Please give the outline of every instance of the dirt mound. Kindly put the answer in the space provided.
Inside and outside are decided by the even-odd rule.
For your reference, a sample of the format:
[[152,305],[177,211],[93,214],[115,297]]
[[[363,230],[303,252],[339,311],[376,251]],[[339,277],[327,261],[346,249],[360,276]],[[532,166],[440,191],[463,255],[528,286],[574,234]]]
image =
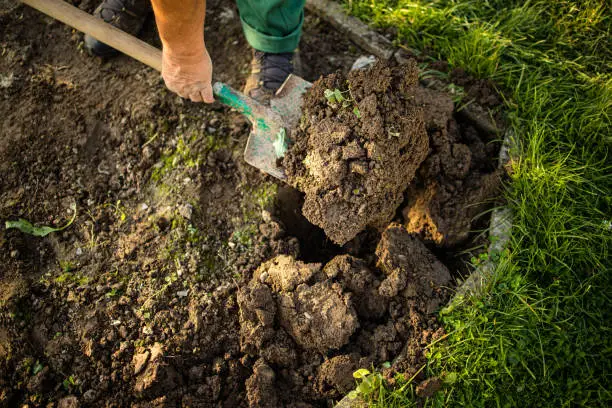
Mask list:
[[257,359],[247,386],[249,399],[252,405],[273,406],[291,401],[290,396],[267,392],[272,389],[289,389],[301,395],[304,400],[340,396],[354,385],[350,374],[357,368],[394,360],[393,369],[413,375],[424,360],[423,346],[443,334],[432,315],[446,300],[451,279],[449,271],[425,247],[420,240],[411,235],[401,225],[392,224],[383,234],[376,252],[378,259],[377,268],[370,268],[363,260],[347,255],[337,256],[326,264],[305,264],[289,256],[279,256],[263,264],[256,270],[250,283],[240,289],[237,299],[240,312],[241,350],[250,356]]
[[414,61],[393,68],[381,62],[366,70],[351,71],[347,76],[338,73],[319,79],[306,94],[303,111],[303,120],[293,137],[295,142],[283,161],[290,183],[306,194],[302,212],[308,220],[321,227],[334,242],[343,245],[354,237],[368,225],[381,229],[388,224],[403,199],[402,195],[428,151],[428,141],[421,109],[414,106],[412,102],[418,79],[417,65]]
[[497,196],[501,182],[501,172],[495,169],[494,162],[490,159],[496,156],[499,146],[497,142],[487,140],[488,134],[483,138],[473,127],[458,124],[454,116],[453,103],[449,94],[425,88],[418,88],[414,94],[414,104],[422,107],[429,137],[430,152],[417,173],[415,179],[406,192],[408,202],[402,211],[407,229],[417,234],[424,240],[445,247],[451,247],[461,244],[467,239],[474,224],[474,218],[490,205],[489,200]]

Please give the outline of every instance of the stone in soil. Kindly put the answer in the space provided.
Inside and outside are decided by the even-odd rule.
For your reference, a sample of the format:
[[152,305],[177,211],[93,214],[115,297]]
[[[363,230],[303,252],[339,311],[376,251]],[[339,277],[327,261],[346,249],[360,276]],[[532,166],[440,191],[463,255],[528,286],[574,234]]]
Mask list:
[[[417,63],[412,61],[400,66],[390,66],[380,62],[365,70],[352,71],[346,76],[340,72],[318,79],[305,96],[302,122],[292,137],[295,143],[283,160],[289,183],[305,193],[305,200],[302,211],[308,220],[322,228],[330,239],[338,244],[343,245],[368,226],[383,229],[392,218],[403,199],[403,194],[428,152],[428,141],[422,108],[415,106],[413,101],[418,77]],[[331,101],[324,94],[337,89],[342,92],[344,101]]]

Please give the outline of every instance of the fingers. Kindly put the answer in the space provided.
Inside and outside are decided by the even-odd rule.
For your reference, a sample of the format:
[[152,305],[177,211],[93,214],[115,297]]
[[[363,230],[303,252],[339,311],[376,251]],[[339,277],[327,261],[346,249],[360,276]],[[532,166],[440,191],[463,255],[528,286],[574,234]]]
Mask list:
[[189,99],[193,102],[202,102],[203,100],[202,96],[200,92],[189,93]]
[[192,102],[196,102],[212,103],[215,101],[212,90],[212,86],[209,84],[199,84],[195,86],[179,88],[174,87],[172,88],[168,87],[171,91],[183,98],[191,100]]
[[200,91],[201,99],[204,103],[213,103],[214,101],[213,93],[212,91],[212,87],[210,83],[207,83],[202,87]]
[[168,89],[182,97],[197,103],[198,102],[212,103],[214,100],[211,83],[212,73],[212,63],[206,50],[201,54],[187,58],[176,55],[165,49],[162,52],[162,75]]

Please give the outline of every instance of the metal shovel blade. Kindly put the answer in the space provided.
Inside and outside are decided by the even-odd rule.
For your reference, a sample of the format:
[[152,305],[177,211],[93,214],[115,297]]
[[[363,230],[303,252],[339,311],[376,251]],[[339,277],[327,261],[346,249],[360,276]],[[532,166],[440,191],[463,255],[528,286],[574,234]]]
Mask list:
[[286,175],[280,163],[291,143],[291,135],[299,122],[303,100],[303,94],[312,84],[297,76],[291,74],[285,81],[271,100],[269,107],[262,104],[222,83],[214,83],[213,91],[220,102],[234,108],[248,118],[252,125],[252,129],[247,142],[244,154],[245,161],[251,165],[258,168],[264,172],[282,180],[286,180]]

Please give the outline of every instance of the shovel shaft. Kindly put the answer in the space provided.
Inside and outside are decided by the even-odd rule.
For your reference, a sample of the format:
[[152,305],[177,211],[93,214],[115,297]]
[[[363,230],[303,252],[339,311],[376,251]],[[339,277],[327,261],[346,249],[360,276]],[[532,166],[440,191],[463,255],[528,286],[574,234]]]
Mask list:
[[[237,110],[246,117],[253,124],[253,129],[249,137],[245,151],[245,160],[249,163],[269,174],[281,179],[285,178],[284,172],[277,162],[278,157],[287,149],[287,133],[285,129],[285,122],[280,112],[274,111],[251,98],[233,89],[224,83],[216,82],[213,86],[213,93],[221,103]],[[102,42],[160,72],[162,68],[162,52],[156,48],[61,0],[20,0],[25,4],[82,32],[88,34]]]
[[[20,0],[25,4],[65,24],[93,37],[119,51],[160,72],[162,65],[162,54],[160,50],[135,37],[130,35],[103,21],[81,10],[62,0]],[[245,115],[252,121],[255,113],[261,113],[261,106],[256,101],[220,82],[216,82],[213,87],[213,92],[220,102],[237,110]]]
[[42,12],[43,13],[95,38],[108,45],[156,70],[161,72],[161,51],[154,47],[81,10],[62,0],[20,0],[25,4]]

